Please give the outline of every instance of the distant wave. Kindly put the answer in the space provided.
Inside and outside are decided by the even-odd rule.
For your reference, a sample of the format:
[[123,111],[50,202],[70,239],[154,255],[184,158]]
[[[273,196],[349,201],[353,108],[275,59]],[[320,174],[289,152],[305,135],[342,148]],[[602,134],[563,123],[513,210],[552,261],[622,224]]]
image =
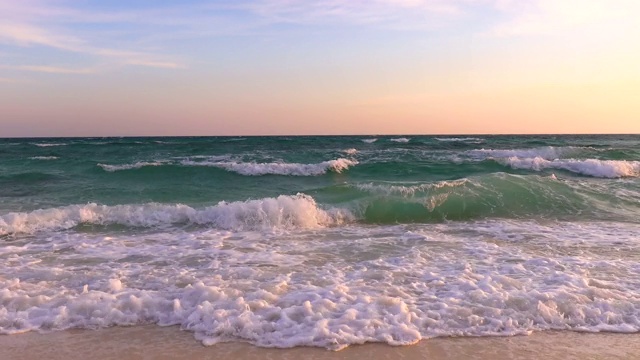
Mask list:
[[61,146],[65,146],[69,144],[65,143],[33,143],[33,145],[40,147],[50,147]]
[[188,160],[181,161],[181,165],[194,166],[208,166],[220,168],[243,175],[250,176],[273,175],[306,176],[315,176],[324,174],[330,171],[340,173],[359,163],[355,160],[340,158],[319,163],[308,164],[294,163],[275,163],[237,162],[232,161],[214,162],[205,161],[199,162]]
[[324,210],[318,207],[314,199],[307,195],[299,194],[292,196],[281,195],[277,197],[235,202],[221,202],[217,205],[200,209],[195,209],[189,206],[180,204],[168,205],[164,204],[126,205],[109,206],[93,204],[77,205],[18,213],[10,213],[0,217],[0,235],[24,233],[28,234],[45,231],[56,231],[70,229],[82,224],[105,225],[121,225],[133,227],[153,227],[180,224],[210,225],[216,228],[237,231],[279,228],[283,229],[304,228],[314,228],[341,224],[352,220],[352,216],[347,210],[339,209]]
[[470,179],[464,178],[462,179],[449,181],[445,181],[415,185],[398,185],[380,184],[366,183],[353,185],[356,189],[378,195],[397,195],[407,197],[417,196],[418,194],[440,189],[462,187],[469,183]]
[[142,162],[137,162],[132,164],[112,165],[105,164],[99,163],[97,165],[105,170],[105,171],[112,172],[124,170],[138,169],[143,167],[158,166],[166,165],[168,162],[166,161]]
[[479,160],[491,160],[514,169],[541,171],[548,169],[557,169],[572,172],[577,174],[601,178],[640,177],[640,162],[623,160],[604,160],[591,158],[581,159],[575,157],[585,157],[591,155],[599,150],[588,147],[558,147],[548,146],[528,149],[483,149],[466,151],[466,155]]
[[397,138],[389,139],[389,141],[401,143],[407,143],[411,140],[409,138],[405,138],[403,137],[401,138]]
[[362,139],[362,142],[369,143],[373,143],[377,141],[379,139],[375,138],[370,138],[366,139]]
[[465,138],[435,138],[435,140],[443,142],[462,142],[475,143],[479,143],[484,142],[484,139],[480,138],[471,137],[467,137]]
[[584,160],[570,159],[562,159],[548,160],[541,157],[528,158],[510,157],[503,159],[497,159],[497,161],[516,169],[524,169],[538,171],[549,169],[558,169],[565,170],[579,174],[595,177],[604,178],[640,177],[640,161],[608,160],[588,159]]
[[35,157],[31,157],[28,159],[35,160],[55,160],[60,158],[56,156],[33,156]]
[[585,150],[590,150],[589,148],[573,147],[558,147],[549,146],[545,147],[542,147],[526,149],[484,149],[470,150],[465,153],[468,155],[477,158],[485,159],[490,158],[506,158],[510,157],[531,158],[539,157],[544,159],[551,160],[560,158],[564,156],[574,155]]
[[[340,173],[359,163],[355,160],[342,158],[316,163],[309,164],[276,162],[267,163],[232,161],[228,161],[228,156],[194,156],[187,159],[176,161],[163,160],[155,161],[144,161],[128,164],[111,165],[100,163],[96,165],[109,172],[139,169],[145,167],[152,167],[168,165],[181,166],[191,166],[214,167],[248,176],[277,175],[300,176],[315,176],[322,175],[328,172]],[[193,160],[195,159],[205,159],[203,160]]]

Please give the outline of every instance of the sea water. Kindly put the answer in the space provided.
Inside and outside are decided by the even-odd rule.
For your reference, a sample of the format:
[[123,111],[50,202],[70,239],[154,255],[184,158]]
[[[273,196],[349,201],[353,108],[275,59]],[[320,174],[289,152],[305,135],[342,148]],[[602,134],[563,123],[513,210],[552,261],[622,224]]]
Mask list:
[[154,324],[160,326],[177,325],[208,345],[223,341],[243,341],[266,347],[320,346],[333,350],[370,341],[402,345],[437,336],[510,336],[545,330],[639,332],[640,325],[640,136],[399,136],[0,139],[0,334]]

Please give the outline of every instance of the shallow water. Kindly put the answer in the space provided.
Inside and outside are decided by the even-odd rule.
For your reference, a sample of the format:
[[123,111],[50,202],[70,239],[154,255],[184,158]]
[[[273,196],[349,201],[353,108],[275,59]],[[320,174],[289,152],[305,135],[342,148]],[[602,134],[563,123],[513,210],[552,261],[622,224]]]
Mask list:
[[148,324],[178,325],[206,344],[240,340],[267,347],[315,346],[333,349],[371,341],[400,345],[440,336],[505,336],[548,330],[638,332],[640,325],[640,220],[640,136],[462,137],[379,137],[15,139],[0,141],[0,333]]

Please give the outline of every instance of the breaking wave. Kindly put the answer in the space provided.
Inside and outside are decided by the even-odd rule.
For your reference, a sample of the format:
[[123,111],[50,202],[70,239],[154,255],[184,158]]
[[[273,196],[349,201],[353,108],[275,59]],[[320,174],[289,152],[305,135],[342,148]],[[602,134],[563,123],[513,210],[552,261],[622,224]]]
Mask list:
[[165,161],[158,161],[148,162],[144,161],[142,162],[138,162],[131,164],[115,165],[111,165],[99,163],[98,166],[105,170],[105,171],[112,172],[124,170],[138,169],[143,167],[160,166],[165,165],[169,162]]
[[60,158],[56,156],[34,156],[29,158],[29,159],[34,160],[55,160]]
[[541,157],[529,158],[510,157],[505,159],[496,160],[515,169],[522,169],[540,171],[547,169],[560,169],[583,175],[601,178],[609,178],[636,177],[640,176],[640,161],[609,160],[587,159],[583,160],[571,159],[562,159],[548,160]]
[[395,138],[389,139],[389,141],[401,143],[407,143],[411,140],[409,138],[405,138],[403,137],[401,138]]
[[0,216],[0,235],[29,234],[46,231],[57,231],[75,228],[80,225],[122,225],[132,227],[159,227],[183,224],[205,225],[220,229],[237,231],[250,230],[275,229],[314,228],[340,224],[352,220],[352,215],[344,209],[334,209],[324,210],[320,208],[312,197],[302,194],[291,196],[282,195],[277,197],[235,202],[221,202],[217,205],[199,209],[180,204],[167,204],[123,205],[110,206],[94,204],[77,205],[39,210],[30,212],[12,213]]
[[202,162],[187,160],[180,161],[182,165],[191,166],[207,166],[220,168],[243,175],[250,176],[273,175],[306,176],[316,176],[324,174],[330,171],[340,173],[359,163],[355,160],[341,158],[312,164],[292,163],[275,163],[239,162],[230,161],[216,162],[202,161]]

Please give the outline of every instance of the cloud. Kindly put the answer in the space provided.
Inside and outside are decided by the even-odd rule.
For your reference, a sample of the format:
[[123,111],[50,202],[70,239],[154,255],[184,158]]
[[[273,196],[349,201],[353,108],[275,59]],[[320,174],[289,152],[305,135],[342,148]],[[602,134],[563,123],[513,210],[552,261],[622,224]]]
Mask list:
[[508,20],[495,25],[488,31],[489,35],[504,37],[534,35],[554,35],[566,31],[601,23],[620,21],[635,21],[637,16],[640,12],[640,3],[635,0],[526,0],[519,1],[511,0],[499,0],[494,3],[495,8],[507,15]]
[[[100,58],[119,66],[132,65],[171,69],[184,68],[183,64],[170,60],[170,56],[157,54],[147,51],[135,51],[109,46],[109,39],[101,38],[89,32],[84,32],[82,37],[74,27],[77,22],[89,23],[100,21],[108,23],[128,20],[135,21],[135,15],[131,13],[93,13],[66,8],[52,6],[46,1],[14,1],[0,0],[0,42],[21,47],[43,46],[65,51],[89,55]],[[81,71],[50,66],[31,66],[31,71],[66,73],[91,73],[95,71]],[[24,66],[21,70],[29,70]]]
[[265,19],[275,22],[316,24],[331,22],[342,22],[350,24],[382,24],[392,22],[402,22],[411,21],[417,23],[422,21],[425,26],[424,20],[429,17],[457,15],[461,12],[459,1],[427,0],[375,0],[371,1],[357,0],[348,1],[336,0],[324,0],[311,2],[302,0],[260,0],[242,4],[245,9]]
[[72,68],[49,66],[29,66],[23,65],[25,66],[2,67],[6,68],[24,71],[36,72],[58,74],[89,74],[97,72],[97,68]]

